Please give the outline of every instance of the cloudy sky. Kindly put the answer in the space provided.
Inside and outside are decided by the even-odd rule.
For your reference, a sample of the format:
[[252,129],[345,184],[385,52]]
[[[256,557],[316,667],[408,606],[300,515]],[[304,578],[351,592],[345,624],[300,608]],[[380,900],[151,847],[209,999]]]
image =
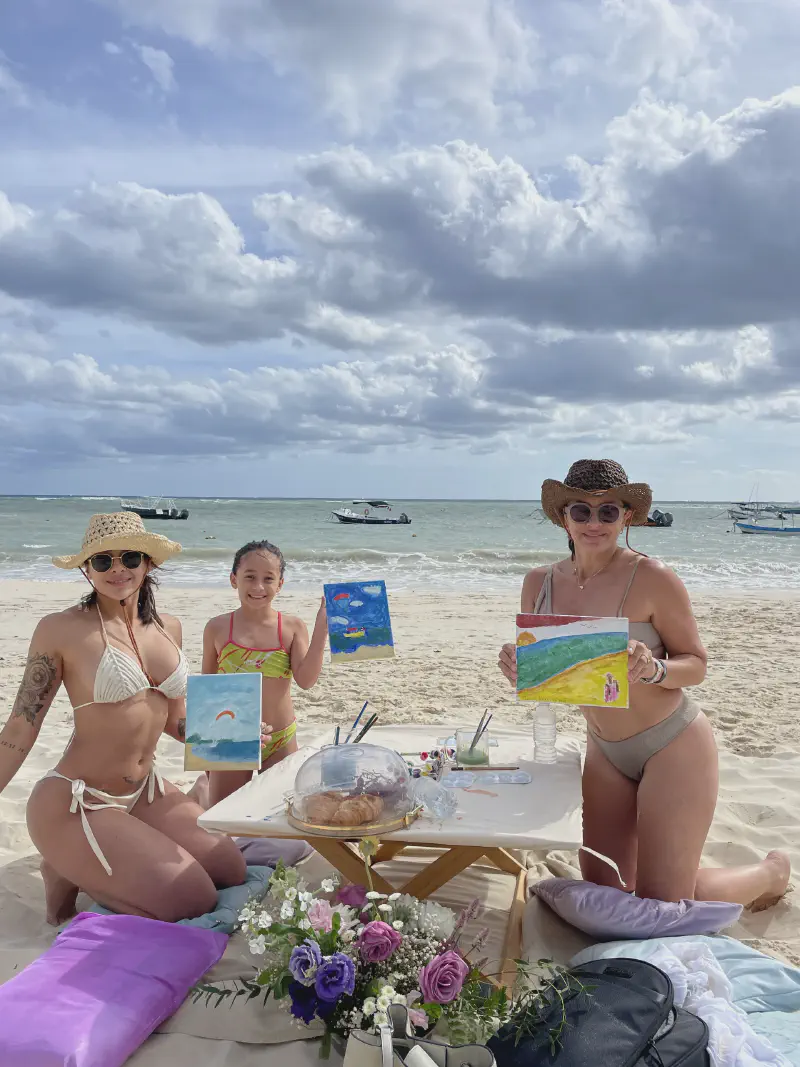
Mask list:
[[800,497],[800,87],[796,87],[800,6],[793,0],[237,0],[5,0],[0,10],[0,492],[165,493],[176,495],[533,497],[543,476],[563,476],[570,461],[584,455],[618,457],[633,478],[650,479],[660,499],[739,498],[759,483],[762,497]]

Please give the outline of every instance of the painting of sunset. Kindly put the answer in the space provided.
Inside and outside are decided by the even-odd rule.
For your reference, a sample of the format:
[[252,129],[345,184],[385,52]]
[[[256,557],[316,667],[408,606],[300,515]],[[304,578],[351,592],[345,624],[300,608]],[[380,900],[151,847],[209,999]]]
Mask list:
[[517,695],[519,700],[559,703],[588,706],[628,708],[628,620],[623,618],[601,618],[570,616],[519,614],[517,618],[516,658],[517,662]]
[[188,771],[215,770],[259,770],[261,758],[261,674],[191,675],[188,680],[186,703],[186,735],[184,769]]

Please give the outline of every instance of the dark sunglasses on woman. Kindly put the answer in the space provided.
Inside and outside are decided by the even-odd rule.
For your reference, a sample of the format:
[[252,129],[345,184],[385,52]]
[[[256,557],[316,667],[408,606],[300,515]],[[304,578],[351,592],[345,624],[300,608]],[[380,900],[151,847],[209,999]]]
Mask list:
[[90,563],[94,571],[101,573],[109,571],[112,567],[115,558],[119,558],[122,564],[126,569],[133,570],[137,569],[146,557],[145,554],[139,551],[125,551],[118,554],[106,553],[98,553],[90,558]]
[[595,508],[585,503],[574,503],[568,507],[569,518],[574,522],[581,524],[588,523],[595,512],[600,522],[606,524],[612,524],[618,521],[623,510],[615,503],[604,503]]

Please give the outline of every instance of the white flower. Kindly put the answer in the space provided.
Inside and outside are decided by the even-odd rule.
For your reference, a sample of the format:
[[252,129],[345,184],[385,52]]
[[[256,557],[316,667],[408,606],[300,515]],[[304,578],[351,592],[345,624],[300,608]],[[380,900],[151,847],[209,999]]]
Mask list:
[[298,899],[302,902],[306,903],[310,903],[313,898],[313,894],[307,891],[303,891],[298,894]]
[[300,929],[305,930],[311,930],[311,922],[306,918],[304,918],[299,921],[299,925]]
[[303,913],[307,912],[309,905],[305,900],[299,902],[298,906],[300,911]]
[[399,899],[401,895],[398,891],[389,895],[388,899],[391,903]]
[[332,893],[337,888],[333,880],[328,878],[321,881],[321,890],[325,893]]
[[391,925],[397,931],[401,931],[404,927],[404,923],[400,920],[394,920]]
[[377,905],[377,910],[385,914],[391,914],[393,910],[392,906],[387,903]]
[[380,1027],[388,1025],[388,1015],[383,1011],[377,1011],[374,1016],[374,1023],[376,1027],[380,1028]]
[[366,899],[372,901],[386,899],[386,894],[374,891],[366,892]]
[[333,913],[340,915],[340,930],[344,930],[355,925],[359,919],[354,909],[342,904],[338,904],[333,907]]
[[390,984],[386,984],[381,987],[379,992],[381,996],[386,997],[390,997],[394,995],[395,989]]
[[363,1006],[362,1005],[364,1015],[368,1017],[374,1015],[377,1009],[375,998],[370,997],[365,1000]]
[[293,901],[297,898],[298,894],[295,888],[290,886],[286,888],[284,896],[287,901]]
[[350,944],[355,938],[355,932],[351,929],[344,929],[340,934],[341,940],[346,944]]
[[280,915],[281,919],[287,920],[293,917],[294,913],[294,907],[289,901],[285,901],[281,906]]
[[494,1016],[489,1019],[489,1025],[493,1031],[498,1031],[501,1025],[501,1021],[498,1016]]
[[376,1001],[377,1010],[380,1012],[386,1012],[392,1002],[390,997],[384,996],[379,996]]
[[257,922],[258,925],[263,928],[267,928],[271,926],[273,922],[273,920],[269,913],[265,911],[263,911],[258,915]]
[[392,1000],[392,1004],[406,1006],[406,997],[402,994],[395,994]]
[[249,941],[249,946],[251,953],[259,955],[264,953],[266,949],[266,939],[262,934]]

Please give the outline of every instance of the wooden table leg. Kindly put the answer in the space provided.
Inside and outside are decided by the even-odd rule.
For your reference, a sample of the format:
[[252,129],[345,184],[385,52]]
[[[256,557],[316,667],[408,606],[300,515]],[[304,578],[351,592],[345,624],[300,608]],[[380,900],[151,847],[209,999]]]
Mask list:
[[515,961],[521,957],[522,948],[523,916],[527,901],[527,870],[521,869],[517,876],[514,896],[511,904],[503,950],[503,957],[501,967],[501,981],[510,991],[516,979],[517,969]]
[[421,899],[426,899],[435,892],[479,859],[487,850],[482,846],[457,846],[450,849],[427,866],[402,887],[401,891]]
[[[348,882],[365,886],[367,880],[365,868],[362,857],[346,842],[339,839],[318,837],[308,839],[308,843],[341,873]],[[376,871],[371,871],[373,887],[376,891],[391,894],[397,890]]]
[[526,871],[524,864],[519,861],[513,854],[502,848],[491,848],[486,850],[485,854],[486,858],[502,871],[516,876],[522,871]]
[[390,842],[382,842],[377,853],[373,859],[373,864],[390,861],[403,851],[408,845],[403,842]]

